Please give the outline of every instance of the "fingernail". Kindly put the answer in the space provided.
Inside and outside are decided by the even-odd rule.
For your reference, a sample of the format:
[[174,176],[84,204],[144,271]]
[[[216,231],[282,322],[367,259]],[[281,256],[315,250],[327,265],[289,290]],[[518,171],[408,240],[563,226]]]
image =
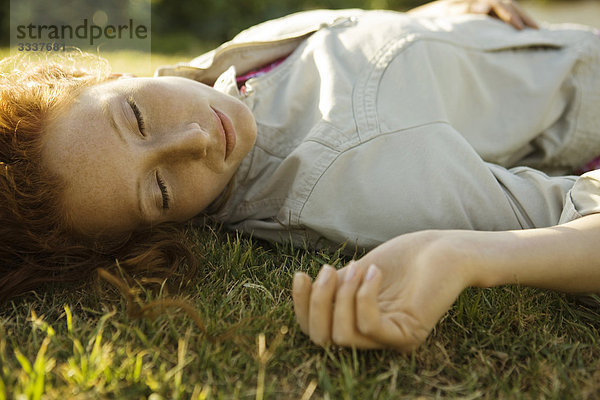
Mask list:
[[377,271],[377,267],[373,264],[371,264],[368,269],[365,277],[365,281],[368,281],[372,279],[375,275]]
[[294,275],[293,281],[293,285],[298,287],[302,287],[304,283],[304,279],[302,279],[302,273],[300,272],[296,272]]
[[355,263],[352,263],[348,265],[348,270],[347,270],[344,278],[345,281],[349,281],[356,275],[356,271],[357,269],[355,265]]
[[317,281],[316,283],[320,285],[324,285],[328,282],[332,275],[333,269],[333,268],[327,265],[325,265],[322,269],[318,276]]

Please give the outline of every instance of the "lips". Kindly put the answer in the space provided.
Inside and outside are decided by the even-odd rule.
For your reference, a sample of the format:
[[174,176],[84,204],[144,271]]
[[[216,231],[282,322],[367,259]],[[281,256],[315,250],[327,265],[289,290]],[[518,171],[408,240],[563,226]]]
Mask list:
[[225,161],[229,156],[235,147],[236,143],[236,134],[232,123],[228,116],[216,109],[211,107],[216,117],[218,123],[217,126],[218,130],[220,131],[224,138],[225,154]]

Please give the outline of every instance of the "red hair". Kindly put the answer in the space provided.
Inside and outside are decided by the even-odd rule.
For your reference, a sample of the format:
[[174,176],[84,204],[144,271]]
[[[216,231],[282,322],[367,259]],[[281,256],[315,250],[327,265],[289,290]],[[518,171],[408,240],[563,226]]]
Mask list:
[[107,63],[93,56],[90,68],[81,65],[90,60],[91,56],[63,57],[60,61],[26,62],[12,58],[0,63],[2,70],[11,69],[0,75],[0,302],[34,288],[45,282],[60,281],[76,281],[90,277],[96,268],[114,265],[117,258],[121,267],[131,270],[146,270],[155,273],[170,270],[182,259],[194,266],[195,260],[189,243],[178,224],[168,224],[137,231],[123,237],[92,241],[76,237],[70,233],[60,201],[63,185],[59,178],[49,173],[44,167],[41,156],[45,127],[59,108],[64,106],[84,88],[105,81],[109,76]]

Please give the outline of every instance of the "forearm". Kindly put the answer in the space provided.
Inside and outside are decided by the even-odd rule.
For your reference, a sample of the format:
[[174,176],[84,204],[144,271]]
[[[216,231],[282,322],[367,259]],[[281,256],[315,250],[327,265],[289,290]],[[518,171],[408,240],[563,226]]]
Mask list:
[[600,214],[592,214],[559,226],[526,230],[498,232],[463,232],[463,238],[471,249],[477,248],[469,265],[468,273],[472,285],[486,287],[507,284],[518,284],[535,287],[551,289],[568,292],[600,292],[600,258],[598,254],[600,247]]

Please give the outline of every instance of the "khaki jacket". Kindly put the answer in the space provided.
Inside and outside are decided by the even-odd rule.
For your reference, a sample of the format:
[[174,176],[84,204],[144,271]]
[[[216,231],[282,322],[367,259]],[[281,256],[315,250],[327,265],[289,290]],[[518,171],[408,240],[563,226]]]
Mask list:
[[[396,12],[351,10],[321,11],[300,13],[253,27],[222,46],[185,64],[158,69],[157,75],[179,75],[212,85],[243,100],[256,116],[258,131],[257,144],[237,170],[234,192],[218,217],[230,227],[264,238],[313,245],[347,242],[367,249],[399,234],[425,229],[457,229],[502,230],[549,226],[600,210],[588,182],[595,177],[553,176],[543,173],[571,169],[600,154],[600,76],[600,41],[593,30],[578,26],[548,26],[543,29],[519,31],[488,17],[419,18]],[[289,54],[285,62],[266,75],[248,80],[246,95],[239,95],[234,76]]]

